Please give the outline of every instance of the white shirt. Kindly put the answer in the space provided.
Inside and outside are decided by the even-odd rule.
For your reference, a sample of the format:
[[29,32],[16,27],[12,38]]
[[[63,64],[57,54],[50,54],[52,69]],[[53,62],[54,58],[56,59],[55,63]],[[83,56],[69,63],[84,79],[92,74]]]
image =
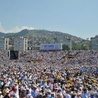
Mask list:
[[70,94],[66,94],[65,97],[67,98],[71,98],[71,95]]

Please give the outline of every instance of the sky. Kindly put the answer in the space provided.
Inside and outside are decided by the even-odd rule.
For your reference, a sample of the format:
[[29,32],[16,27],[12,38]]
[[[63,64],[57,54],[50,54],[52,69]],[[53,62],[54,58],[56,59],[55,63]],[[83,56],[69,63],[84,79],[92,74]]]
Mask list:
[[76,37],[86,38],[84,39],[93,37],[96,35],[98,35],[98,0],[0,0],[0,32],[8,33],[9,32],[17,32],[23,29],[43,29],[53,31],[59,31],[73,35],[78,36]]

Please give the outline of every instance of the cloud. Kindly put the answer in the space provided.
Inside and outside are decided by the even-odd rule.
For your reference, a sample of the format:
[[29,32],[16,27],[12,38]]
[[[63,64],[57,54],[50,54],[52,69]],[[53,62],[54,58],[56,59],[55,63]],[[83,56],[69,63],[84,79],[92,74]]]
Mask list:
[[36,29],[33,27],[23,26],[19,27],[17,26],[13,28],[8,30],[3,27],[0,21],[0,32],[9,33],[15,33],[20,31],[24,29],[32,30]]
[[16,26],[16,27],[9,30],[6,30],[5,34],[6,33],[15,33],[20,31],[24,29],[32,30],[36,28],[25,26],[20,27]]

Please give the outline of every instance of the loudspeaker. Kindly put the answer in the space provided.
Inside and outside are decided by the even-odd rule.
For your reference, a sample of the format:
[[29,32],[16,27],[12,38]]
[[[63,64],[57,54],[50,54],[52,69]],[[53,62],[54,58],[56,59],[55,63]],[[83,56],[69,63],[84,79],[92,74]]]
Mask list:
[[17,60],[18,59],[19,51],[10,50],[9,53],[10,60]]

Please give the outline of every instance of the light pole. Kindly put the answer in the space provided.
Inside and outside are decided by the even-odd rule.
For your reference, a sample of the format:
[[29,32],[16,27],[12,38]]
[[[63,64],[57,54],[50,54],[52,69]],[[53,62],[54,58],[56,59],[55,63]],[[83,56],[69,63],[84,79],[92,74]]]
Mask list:
[[70,38],[66,39],[69,40],[69,46],[71,52],[72,49],[72,39]]
[[72,39],[70,37],[70,52],[72,49]]

